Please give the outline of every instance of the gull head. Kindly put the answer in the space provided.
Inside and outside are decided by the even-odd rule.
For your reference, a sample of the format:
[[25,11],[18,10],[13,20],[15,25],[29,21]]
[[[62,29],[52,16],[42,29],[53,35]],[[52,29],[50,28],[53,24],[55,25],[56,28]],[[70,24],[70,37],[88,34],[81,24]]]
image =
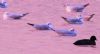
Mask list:
[[51,22],[47,22],[47,25],[51,28],[53,28],[53,26]]

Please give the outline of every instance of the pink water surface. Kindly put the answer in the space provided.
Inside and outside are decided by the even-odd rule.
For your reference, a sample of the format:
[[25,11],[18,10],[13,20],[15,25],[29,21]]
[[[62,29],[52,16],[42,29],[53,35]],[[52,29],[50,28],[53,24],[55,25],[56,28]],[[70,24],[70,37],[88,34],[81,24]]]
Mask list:
[[[8,0],[8,4],[9,4],[7,9],[0,9],[0,54],[100,54],[100,36],[100,17],[99,19],[100,11],[100,1],[98,0]],[[91,14],[94,13],[96,14],[93,19],[89,22],[85,21],[84,24],[80,25],[71,25],[67,23],[62,19],[61,20],[61,16],[69,17],[69,16],[73,15],[73,16],[77,14],[73,13],[66,13],[64,5],[67,4],[84,4],[86,3],[90,3],[90,6],[87,7],[82,14],[82,15],[86,16]],[[64,28],[68,29],[71,28],[75,28],[77,30],[78,34],[76,37],[65,37],[57,35],[55,32],[51,31],[38,31],[31,27],[26,24],[27,22],[34,23],[41,23],[52,22],[55,28],[59,29],[60,28]],[[73,45],[73,42],[79,39],[88,38],[90,38],[91,35],[96,35],[97,39],[98,39],[97,43],[96,48],[88,47],[81,47]],[[18,12],[22,13],[29,12],[30,14],[24,17],[20,20],[2,20],[2,15],[4,11],[13,12]]]

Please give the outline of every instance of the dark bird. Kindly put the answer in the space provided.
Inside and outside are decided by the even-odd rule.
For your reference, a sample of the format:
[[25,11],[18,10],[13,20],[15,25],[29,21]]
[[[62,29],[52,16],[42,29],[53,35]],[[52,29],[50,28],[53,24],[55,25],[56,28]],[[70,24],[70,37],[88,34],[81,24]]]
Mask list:
[[96,37],[97,36],[91,36],[90,39],[84,39],[78,40],[73,43],[75,45],[96,45],[95,39],[96,40],[97,40]]

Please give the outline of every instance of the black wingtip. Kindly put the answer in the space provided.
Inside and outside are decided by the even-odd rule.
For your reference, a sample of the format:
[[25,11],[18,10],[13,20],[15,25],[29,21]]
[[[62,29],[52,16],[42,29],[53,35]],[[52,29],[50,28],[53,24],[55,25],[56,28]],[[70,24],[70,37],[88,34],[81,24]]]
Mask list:
[[65,20],[67,19],[64,17],[60,17]]
[[92,14],[89,16],[94,16],[96,14]]
[[83,6],[86,7],[91,4],[89,3],[88,3]]
[[26,24],[33,26],[34,26],[34,24],[28,23]]
[[25,16],[29,14],[30,13],[24,13],[23,16]]

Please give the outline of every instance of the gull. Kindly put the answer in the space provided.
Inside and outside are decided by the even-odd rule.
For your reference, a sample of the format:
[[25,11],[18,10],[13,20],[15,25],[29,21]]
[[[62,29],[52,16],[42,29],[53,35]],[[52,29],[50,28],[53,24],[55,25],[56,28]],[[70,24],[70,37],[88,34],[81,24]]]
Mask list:
[[29,25],[33,27],[38,30],[50,30],[52,27],[53,29],[53,27],[52,23],[48,22],[48,23],[41,24],[37,24],[27,23]]
[[56,30],[52,28],[50,29],[58,34],[58,35],[63,36],[76,36],[77,34],[75,30],[75,29],[72,28],[68,30],[69,29],[62,29]]
[[62,19],[63,19],[70,24],[83,24],[83,18],[80,14],[80,16],[76,18],[68,18],[62,17]]
[[66,11],[69,12],[83,12],[84,9],[88,6],[89,6],[89,3],[83,5],[79,4],[81,5],[67,5],[66,7]]
[[8,5],[6,1],[4,0],[1,1],[3,2],[0,2],[0,8],[7,8]]
[[3,17],[4,20],[8,20],[6,19],[11,20],[13,19],[14,20],[20,19],[30,13],[20,13],[22,14],[14,13],[4,12]]

